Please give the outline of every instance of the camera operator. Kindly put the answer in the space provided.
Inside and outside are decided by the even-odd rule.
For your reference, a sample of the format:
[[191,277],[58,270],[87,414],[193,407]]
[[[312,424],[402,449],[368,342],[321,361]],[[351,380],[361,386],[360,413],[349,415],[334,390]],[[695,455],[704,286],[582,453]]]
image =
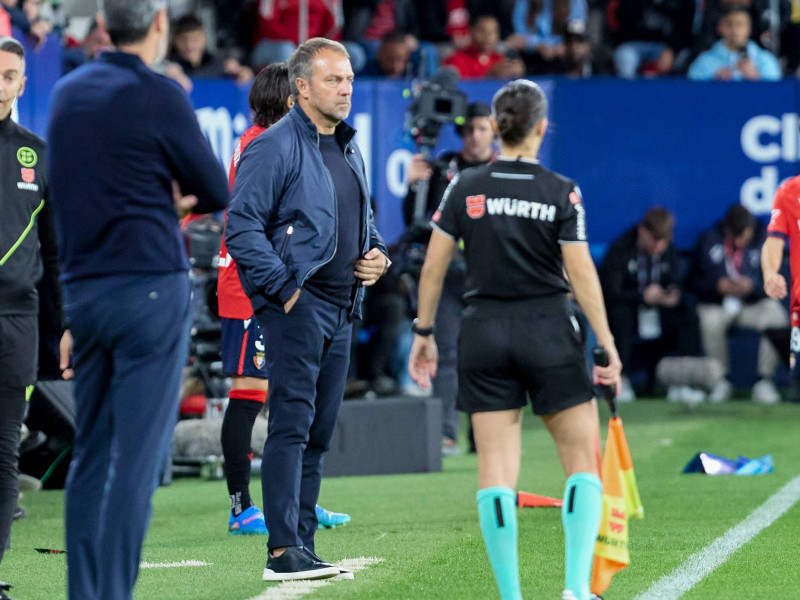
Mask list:
[[[403,212],[406,225],[410,226],[415,220],[414,210],[416,201],[418,181],[423,180],[429,181],[426,203],[426,221],[438,206],[447,187],[453,178],[464,169],[490,162],[495,154],[493,146],[494,135],[490,120],[491,108],[484,102],[472,102],[467,107],[464,124],[455,128],[462,140],[462,150],[446,152],[434,161],[426,161],[422,154],[414,154],[409,169],[409,191],[403,203]],[[442,450],[445,455],[458,454],[456,443],[459,429],[460,416],[455,406],[457,391],[457,345],[466,279],[466,267],[460,251],[451,263],[447,273],[435,325],[435,339],[440,353],[438,373],[433,383],[433,394],[441,399],[443,407],[443,431]]]

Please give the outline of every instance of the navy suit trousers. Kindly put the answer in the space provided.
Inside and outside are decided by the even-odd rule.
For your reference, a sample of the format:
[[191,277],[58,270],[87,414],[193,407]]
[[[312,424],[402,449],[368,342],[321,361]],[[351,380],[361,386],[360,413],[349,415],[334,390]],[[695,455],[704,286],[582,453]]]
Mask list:
[[321,482],[323,454],[329,447],[343,397],[349,362],[352,324],[347,318],[348,309],[342,309],[304,290],[290,312],[286,315],[282,306],[271,304],[255,315],[265,334],[267,364],[270,376],[269,415],[268,432],[262,462],[262,487],[266,523],[269,533],[268,548],[303,545],[314,551],[314,537],[317,527],[316,507]]
[[73,357],[76,418],[75,444],[66,487],[66,532],[69,600],[130,600],[138,572],[141,550],[151,513],[151,497],[156,488],[171,442],[177,416],[181,373],[187,358],[190,286],[187,273],[111,276],[68,282],[64,285],[65,315],[74,339]]

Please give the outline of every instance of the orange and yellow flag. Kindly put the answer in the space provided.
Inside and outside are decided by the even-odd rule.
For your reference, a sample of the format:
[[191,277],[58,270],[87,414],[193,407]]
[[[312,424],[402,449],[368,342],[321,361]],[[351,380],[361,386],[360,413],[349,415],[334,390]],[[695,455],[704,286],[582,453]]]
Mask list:
[[614,574],[627,566],[630,560],[628,546],[628,517],[634,517],[640,519],[644,517],[644,510],[640,498],[629,449],[620,417],[610,418],[608,436],[602,461],[601,474],[603,488],[601,520],[595,549],[590,588],[592,593],[599,595],[607,589]]

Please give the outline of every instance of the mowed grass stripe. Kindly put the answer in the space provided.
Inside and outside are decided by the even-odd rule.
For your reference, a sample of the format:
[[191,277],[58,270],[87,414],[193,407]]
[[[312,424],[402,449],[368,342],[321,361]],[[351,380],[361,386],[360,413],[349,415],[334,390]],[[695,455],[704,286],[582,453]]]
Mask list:
[[641,595],[637,596],[636,600],[675,600],[687,592],[726,561],[732,554],[780,517],[800,500],[800,476],[797,476],[746,517],[743,521],[701,551],[691,556],[677,569],[657,582]]
[[[743,402],[698,407],[695,411],[661,401],[644,400],[620,407],[647,516],[631,523],[631,565],[614,577],[606,598],[630,600],[736,525],[797,474],[800,463],[800,405],[762,407]],[[349,526],[317,533],[316,552],[331,563],[358,556],[384,558],[383,562],[357,573],[354,581],[344,581],[318,588],[306,600],[490,600],[498,596],[479,530],[475,500],[477,483],[475,455],[446,458],[442,473],[371,477],[328,478],[323,481],[320,505],[352,514]],[[160,564],[189,559],[208,562],[210,567],[141,569],[134,600],[241,600],[256,597],[275,585],[260,580],[266,561],[266,539],[261,536],[230,536],[227,532],[229,502],[224,482],[181,478],[155,494],[153,517],[141,560]],[[796,541],[800,535],[800,502],[776,524],[762,532],[686,595],[686,600],[714,600],[745,597],[751,600],[797,600],[800,596],[800,573],[796,566]],[[15,585],[13,596],[26,600],[60,600],[66,597],[65,555],[38,555],[33,547],[63,548],[63,491],[27,492],[22,502],[29,516],[13,525],[12,548],[0,566],[0,578]],[[558,509],[524,509],[519,512],[521,577],[525,598],[557,598],[563,588],[563,533]],[[563,493],[564,477],[550,438],[540,421],[526,411],[523,427],[523,462],[519,489],[556,497]],[[725,456],[773,454],[776,473],[752,477],[713,477],[680,474],[684,464],[700,449]],[[254,477],[250,493],[260,499],[260,481]],[[608,410],[601,407],[601,424],[605,435]]]

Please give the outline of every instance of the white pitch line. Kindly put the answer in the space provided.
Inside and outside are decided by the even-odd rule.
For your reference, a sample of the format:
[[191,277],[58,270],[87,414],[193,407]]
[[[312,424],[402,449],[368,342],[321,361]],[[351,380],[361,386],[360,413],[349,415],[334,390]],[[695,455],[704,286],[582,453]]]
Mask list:
[[647,590],[634,600],[675,600],[690,590],[704,578],[725,562],[730,556],[764,529],[768,527],[800,500],[800,476],[796,476],[742,521],[703,549],[690,557],[670,574],[657,581]]
[[[267,589],[262,593],[247,600],[298,600],[306,595],[311,593],[317,589],[339,579],[337,576],[329,579],[304,581],[288,581]],[[363,557],[352,559],[345,559],[336,563],[339,567],[355,572],[365,569],[373,565],[383,562],[383,558],[367,557]]]
[[204,561],[192,560],[183,560],[179,562],[167,562],[157,563],[141,562],[139,566],[141,568],[167,568],[190,567],[199,567],[210,566],[211,564]]

